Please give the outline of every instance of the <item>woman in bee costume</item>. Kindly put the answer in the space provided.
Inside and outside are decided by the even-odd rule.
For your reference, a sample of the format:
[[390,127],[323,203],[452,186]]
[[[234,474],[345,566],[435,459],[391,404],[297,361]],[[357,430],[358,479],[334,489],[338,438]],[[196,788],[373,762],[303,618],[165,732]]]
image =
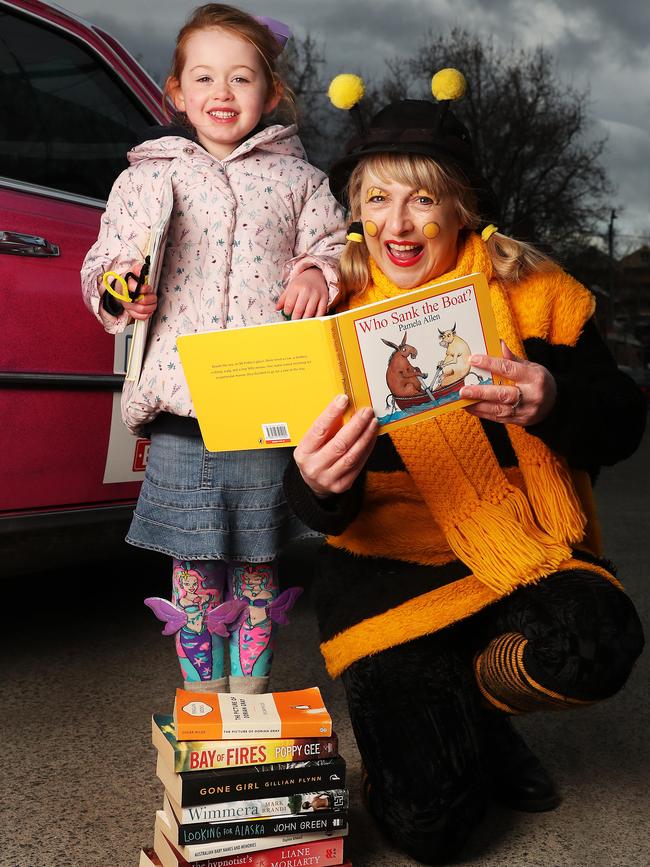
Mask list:
[[464,92],[464,78],[454,69],[434,75],[432,89],[438,101],[402,100],[387,105],[364,127],[356,105],[364,89],[357,76],[339,76],[330,87],[332,102],[358,116],[358,131],[329,175],[332,192],[350,211],[351,222],[340,268],[348,309],[479,271],[486,274],[504,357],[471,356],[472,365],[502,378],[501,384],[466,384],[459,394],[477,403],[379,437],[372,408],[361,409],[341,427],[347,399],[342,395],[327,407],[302,440],[284,479],[289,501],[304,523],[327,535],[315,588],[322,650],[329,673],[343,678],[353,726],[366,773],[365,793],[369,809],[396,845],[424,863],[442,863],[457,853],[493,796],[521,811],[550,810],[560,802],[552,779],[512,727],[511,717],[532,711],[587,707],[620,691],[644,643],[636,610],[603,556],[591,488],[599,467],[628,457],[640,442],[647,412],[635,383],[619,371],[595,328],[593,295],[539,251],[499,232],[494,197],[477,169],[470,135],[448,106]]

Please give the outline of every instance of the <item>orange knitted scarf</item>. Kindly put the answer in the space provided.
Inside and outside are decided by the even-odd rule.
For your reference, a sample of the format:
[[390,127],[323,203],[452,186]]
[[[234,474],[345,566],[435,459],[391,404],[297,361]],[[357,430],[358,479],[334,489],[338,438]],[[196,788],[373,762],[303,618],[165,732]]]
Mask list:
[[[434,522],[441,528],[453,553],[472,569],[475,576],[498,594],[508,593],[517,586],[541,579],[571,556],[571,546],[583,540],[586,519],[565,463],[536,437],[517,425],[506,426],[525,484],[525,492],[509,482],[498,463],[479,420],[463,411],[455,411],[425,422],[408,426],[390,435]],[[513,287],[506,287],[496,278],[485,245],[477,234],[469,234],[462,243],[455,269],[423,285],[430,285],[481,270],[487,278],[499,334],[516,356],[525,357],[523,339],[536,336],[554,344],[575,345],[586,321],[593,313],[594,302],[587,290],[559,269],[532,275]],[[349,306],[354,307],[402,294],[403,290],[391,283],[371,259],[372,283],[361,293],[349,299]]]

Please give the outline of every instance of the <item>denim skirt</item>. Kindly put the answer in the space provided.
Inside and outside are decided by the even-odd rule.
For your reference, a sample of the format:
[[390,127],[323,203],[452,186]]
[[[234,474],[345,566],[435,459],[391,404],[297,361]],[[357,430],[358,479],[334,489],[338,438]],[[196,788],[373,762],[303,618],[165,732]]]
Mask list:
[[294,516],[285,500],[282,483],[284,471],[292,455],[292,448],[213,453],[206,450],[200,437],[156,430],[154,425],[145,477],[126,541],[134,545],[168,554],[179,559],[212,560],[239,560],[253,563],[271,561],[289,541],[318,535]]

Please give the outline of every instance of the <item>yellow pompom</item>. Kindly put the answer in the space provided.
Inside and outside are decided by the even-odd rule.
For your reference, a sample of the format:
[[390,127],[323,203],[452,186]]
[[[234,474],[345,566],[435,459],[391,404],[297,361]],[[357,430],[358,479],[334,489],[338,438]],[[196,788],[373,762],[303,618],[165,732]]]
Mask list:
[[358,75],[347,74],[340,74],[331,81],[328,91],[328,95],[333,105],[340,109],[349,110],[360,101],[366,91],[362,80]]
[[456,100],[462,97],[466,90],[466,79],[460,71],[454,68],[446,68],[439,71],[432,77],[431,88],[434,97],[440,101]]

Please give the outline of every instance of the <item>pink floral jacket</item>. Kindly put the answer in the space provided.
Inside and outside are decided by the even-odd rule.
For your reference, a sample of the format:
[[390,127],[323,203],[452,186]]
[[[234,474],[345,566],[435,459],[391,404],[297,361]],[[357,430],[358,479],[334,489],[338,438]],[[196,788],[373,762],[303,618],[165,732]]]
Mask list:
[[174,340],[180,334],[273,322],[282,318],[274,307],[288,279],[313,265],[321,268],[330,288],[330,302],[337,293],[337,261],[344,242],[344,213],[331,194],[325,174],[308,163],[295,128],[276,125],[262,130],[243,143],[221,162],[193,141],[172,134],[143,143],[128,153],[130,167],[117,178],[101,221],[99,237],[85,258],[81,273],[84,301],[111,334],[123,330],[130,320],[126,312],[114,318],[100,305],[103,273],[111,269],[122,274],[143,260],[152,226],[157,223],[164,187],[171,180],[174,202],[166,252],[158,287],[159,304],[151,320],[147,348],[139,383],[125,382],[122,400],[122,417],[133,434],[163,411],[186,416],[195,415]]

